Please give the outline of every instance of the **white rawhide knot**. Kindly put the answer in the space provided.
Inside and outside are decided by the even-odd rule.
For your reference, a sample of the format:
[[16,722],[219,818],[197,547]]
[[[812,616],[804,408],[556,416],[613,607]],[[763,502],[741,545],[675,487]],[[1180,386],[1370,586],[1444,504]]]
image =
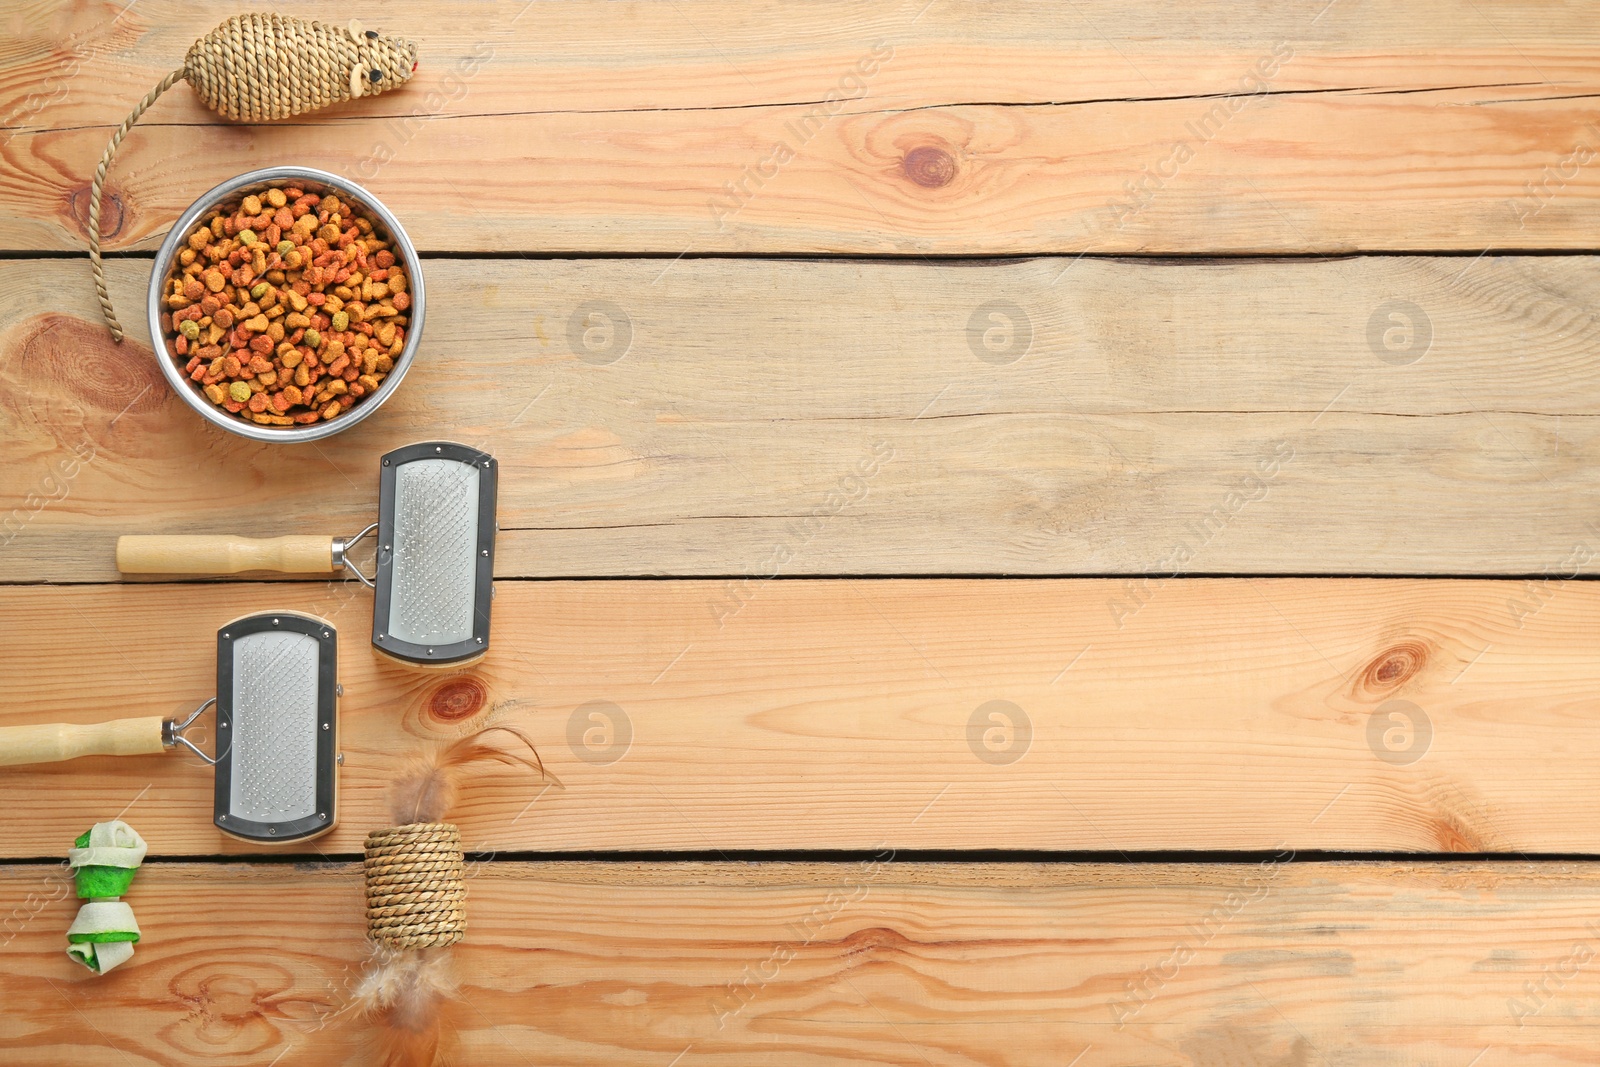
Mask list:
[[83,904],[68,931],[68,935],[100,934],[113,931],[140,934],[140,930],[131,907],[126,902],[119,900],[92,900]]
[[134,869],[141,865],[146,855],[147,843],[129,824],[121,820],[96,823],[89,832],[89,843],[86,847],[69,849],[69,865],[73,868],[92,865]]
[[[134,943],[142,936],[131,907],[121,900],[91,900],[83,904],[68,931],[69,943],[67,950],[69,957],[98,974],[104,974],[131,959],[134,954]],[[117,940],[88,940],[94,936],[116,934]],[[84,940],[72,941],[75,936]]]

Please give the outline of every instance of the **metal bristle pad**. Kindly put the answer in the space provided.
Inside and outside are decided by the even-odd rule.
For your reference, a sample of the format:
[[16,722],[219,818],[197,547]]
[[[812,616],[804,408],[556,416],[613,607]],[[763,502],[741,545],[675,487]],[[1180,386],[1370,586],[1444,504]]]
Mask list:
[[478,529],[479,468],[450,459],[436,458],[409,462],[396,471],[393,556],[389,633],[402,641],[422,645],[449,645],[472,638]]
[[231,781],[228,811],[235,818],[270,824],[298,821],[309,817],[316,811],[316,775],[318,696],[317,641],[307,634],[277,631],[249,634],[235,641],[232,702]]
[[314,837],[335,825],[337,742],[337,634],[325,620],[290,612],[268,612],[235,620],[218,630],[217,693],[217,755],[213,822],[225,832],[254,842],[277,843]]
[[452,442],[421,442],[384,455],[380,474],[379,547],[375,585],[373,642],[380,650],[401,659],[419,663],[453,663],[480,657],[487,649],[493,574],[497,464],[486,452]]

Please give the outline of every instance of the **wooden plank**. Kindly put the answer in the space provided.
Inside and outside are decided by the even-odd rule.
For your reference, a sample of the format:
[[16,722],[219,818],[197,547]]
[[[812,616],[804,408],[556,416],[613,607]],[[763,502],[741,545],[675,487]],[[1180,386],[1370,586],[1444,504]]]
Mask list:
[[[1593,545],[1600,472],[1597,262],[1593,259],[1490,257],[1204,264],[1052,259],[977,265],[743,261],[651,262],[433,261],[426,352],[390,405],[358,428],[309,448],[271,449],[210,429],[166,391],[136,315],[147,266],[113,262],[112,287],[137,342],[117,349],[102,331],[82,264],[38,260],[13,264],[0,309],[0,581],[115,581],[113,538],[122,532],[353,533],[373,519],[378,453],[437,434],[492,448],[502,463],[498,573],[505,577],[616,575],[1331,573],[1492,574],[1582,571],[1574,546]],[[618,318],[609,349],[585,349],[581,315],[599,300]]]
[[[1594,864],[1525,864],[951,865],[906,864],[886,853],[860,864],[481,864],[474,869],[468,939],[452,950],[463,993],[448,1021],[455,1061],[486,1065],[813,1065],[848,1061],[903,1065],[1037,1065],[1188,1067],[1193,1064],[1513,1064],[1543,1067],[1591,1062],[1600,1003],[1588,978],[1597,950],[1600,871]],[[59,867],[0,867],[0,909],[21,914],[0,975],[0,1040],[9,1064],[51,1066],[91,1056],[109,1062],[333,1065],[362,1061],[371,1026],[347,1010],[364,943],[359,869],[354,865],[145,865],[128,896],[145,934],[132,963],[100,979],[68,962],[61,947],[76,901],[49,899]]]
[[[1032,4],[746,5],[717,0],[620,8],[599,0],[526,6],[507,0],[460,9],[419,2],[385,7],[396,27],[424,27],[424,68],[412,87],[344,111],[273,127],[227,128],[180,88],[131,133],[112,172],[105,226],[114,247],[148,247],[198,192],[247,165],[295,159],[371,181],[425,249],[497,251],[996,253],[1080,251],[1181,253],[1585,247],[1598,219],[1594,158],[1600,143],[1587,102],[1600,85],[1596,29],[1579,6],[1435,0],[1380,14],[1317,0],[1268,12],[1212,0],[1175,14],[1167,4],[1093,2],[1042,12]],[[164,2],[111,17],[44,3],[12,14],[17,35],[0,56],[0,123],[11,133],[0,156],[0,248],[81,249],[89,181],[111,127],[231,7]],[[337,4],[309,5],[306,13],[344,19]]]
[[[1597,852],[1600,830],[1576,798],[1600,788],[1595,761],[1558,755],[1586,751],[1596,706],[1600,589],[1593,584],[1430,580],[909,580],[752,582],[616,581],[498,583],[491,653],[476,669],[446,674],[402,669],[370,651],[370,603],[361,588],[276,584],[7,587],[0,590],[0,637],[7,650],[0,721],[15,724],[185,711],[214,691],[214,628],[244,612],[290,607],[328,615],[341,629],[342,826],[313,845],[328,854],[357,852],[365,830],[387,819],[385,793],[399,766],[429,738],[455,738],[489,723],[517,724],[530,735],[559,787],[490,767],[472,782],[459,816],[473,847],[504,850],[987,848],[1068,850],[1307,849],[1498,852]],[[0,839],[6,857],[46,857],[90,823],[129,806],[161,855],[246,851],[210,826],[212,773],[194,757],[93,758],[0,772],[0,811],[23,812]]]
[[[1175,10],[1146,1],[1084,0],[1065,12],[1012,0],[981,4],[892,2],[865,7],[842,0],[820,0],[800,8],[772,1],[697,0],[616,8],[597,0],[546,0],[530,10],[524,0],[461,0],[442,11],[433,0],[394,0],[383,8],[382,31],[409,34],[422,45],[421,65],[405,93],[355,102],[338,114],[374,119],[406,114],[437,92],[425,108],[439,117],[580,109],[586,111],[702,109],[814,103],[829,74],[854,66],[866,44],[881,38],[893,43],[892,79],[874,76],[870,98],[907,106],[983,101],[1017,104],[1231,92],[1263,48],[1285,38],[1295,44],[1296,56],[1272,81],[1275,91],[1329,90],[1359,84],[1366,90],[1428,89],[1503,81],[1574,83],[1595,73],[1593,50],[1600,42],[1593,20],[1559,0],[1487,0],[1474,6],[1458,0],[1426,0],[1358,12],[1293,3],[1245,12],[1225,0],[1199,0]],[[50,0],[22,0],[12,10],[0,54],[0,125],[24,131],[99,124],[120,116],[179,62],[194,40],[235,10],[215,0],[144,0],[115,19]],[[217,117],[181,88],[159,103],[158,123],[215,124]],[[337,0],[304,0],[296,14],[339,25],[349,18]],[[466,93],[447,77],[467,59],[483,57],[464,77]],[[330,120],[323,114],[303,117],[308,125]]]

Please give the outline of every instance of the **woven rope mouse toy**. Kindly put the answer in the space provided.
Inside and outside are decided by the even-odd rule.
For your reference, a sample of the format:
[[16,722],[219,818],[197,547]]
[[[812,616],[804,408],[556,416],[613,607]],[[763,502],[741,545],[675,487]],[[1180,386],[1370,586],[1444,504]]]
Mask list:
[[133,110],[115,131],[96,170],[89,205],[90,256],[98,298],[114,340],[120,343],[125,335],[116,318],[103,278],[99,221],[103,186],[108,166],[127,132],[161,95],[179,81],[187,80],[206,105],[230,121],[259,122],[285,119],[347,100],[379,94],[409,81],[417,65],[416,45],[409,40],[362,30],[358,21],[342,27],[269,13],[253,13],[231,17],[192,46],[182,66],[165,77]]

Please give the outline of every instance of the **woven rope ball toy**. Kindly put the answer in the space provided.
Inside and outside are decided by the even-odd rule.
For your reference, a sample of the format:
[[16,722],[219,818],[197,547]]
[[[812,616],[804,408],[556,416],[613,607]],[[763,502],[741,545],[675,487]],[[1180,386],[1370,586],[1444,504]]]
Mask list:
[[[443,1062],[457,1062],[446,1050],[452,1040],[445,1014],[458,993],[449,950],[466,935],[467,872],[460,829],[446,820],[463,785],[468,764],[490,762],[537,773],[543,782],[559,785],[545,770],[531,739],[517,727],[503,724],[487,727],[445,746],[430,745],[400,769],[390,784],[389,808],[396,825],[369,833],[365,843],[364,872],[369,959],[353,1003],[378,1024],[375,1047],[363,1062],[390,1067],[426,1067]],[[527,754],[492,743],[509,738],[526,746]]]
[[458,827],[452,823],[429,822],[408,824],[369,833],[365,845],[364,873],[366,882],[368,937],[375,943],[389,949],[423,948],[452,944],[464,938],[466,927],[465,861]]
[[90,196],[89,233],[92,269],[100,305],[115,342],[125,336],[112,307],[103,276],[99,225],[102,191],[108,167],[126,133],[161,95],[179,81],[188,81],[204,103],[224,118],[239,122],[260,122],[286,119],[344,101],[382,93],[408,81],[417,67],[416,45],[409,40],[362,30],[359,21],[340,26],[268,13],[235,15],[193,44],[180,68],[167,75],[133,110],[115,131],[96,170]]

